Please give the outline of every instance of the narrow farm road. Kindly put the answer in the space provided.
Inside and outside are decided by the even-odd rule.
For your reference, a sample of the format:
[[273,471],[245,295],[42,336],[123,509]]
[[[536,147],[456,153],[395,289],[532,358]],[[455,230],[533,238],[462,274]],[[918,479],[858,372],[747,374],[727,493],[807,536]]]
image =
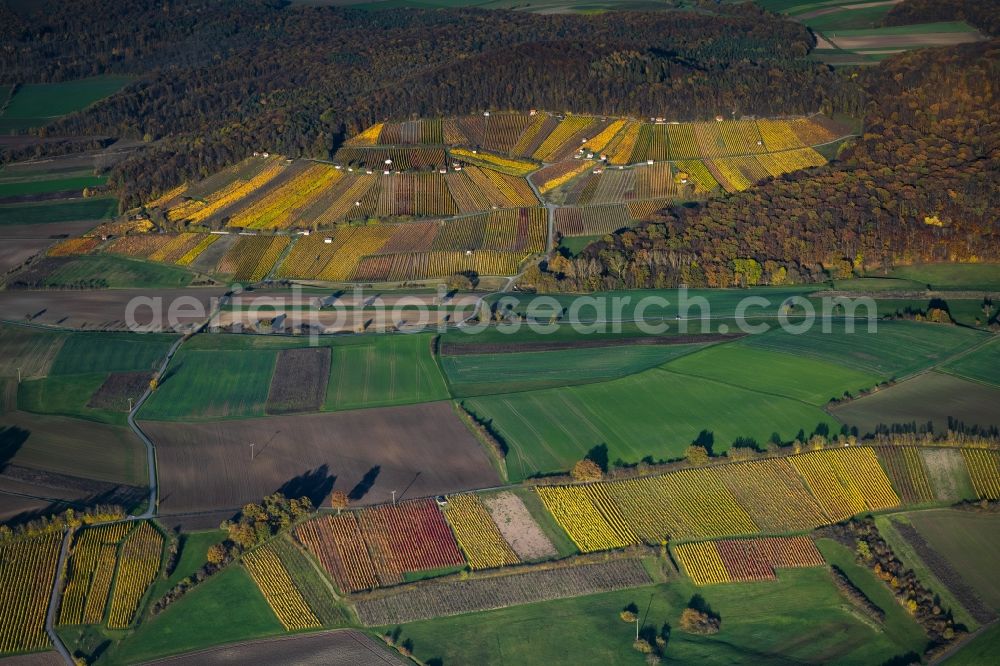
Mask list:
[[[148,503],[145,511],[135,518],[144,519],[155,517],[158,506],[158,489],[155,448],[154,444],[136,423],[135,416],[145,402],[152,394],[153,390],[151,386],[147,386],[143,394],[135,403],[128,416],[127,422],[130,428],[143,443],[147,451],[147,461],[149,493]],[[176,352],[183,342],[203,331],[231,298],[229,292],[217,300],[215,307],[209,312],[207,318],[191,332],[178,338],[169,349],[156,373],[157,378],[162,376]]]
[[72,656],[55,630],[56,616],[62,585],[69,545],[72,535],[72,530],[65,529],[59,555],[54,582],[51,592],[45,622],[45,629],[55,649],[69,665],[74,665]]

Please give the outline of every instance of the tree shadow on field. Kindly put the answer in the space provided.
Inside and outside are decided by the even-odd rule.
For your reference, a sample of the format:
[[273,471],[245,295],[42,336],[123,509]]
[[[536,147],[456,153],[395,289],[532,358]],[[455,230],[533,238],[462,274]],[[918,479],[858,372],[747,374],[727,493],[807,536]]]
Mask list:
[[606,473],[608,470],[609,457],[608,456],[608,447],[606,443],[602,443],[602,444],[595,446],[586,454],[585,458],[590,460],[600,467],[602,471]]
[[702,430],[691,444],[705,448],[710,456],[714,455],[713,449],[714,443],[714,435],[712,431]]
[[377,465],[369,469],[362,478],[348,494],[348,499],[353,502],[360,500],[367,494],[374,484],[380,473],[381,467]]
[[282,485],[277,491],[281,493],[288,498],[308,497],[312,502],[314,506],[319,506],[332,490],[336,477],[330,474],[328,465],[324,464],[312,470],[309,470],[298,476],[294,477]]
[[30,435],[30,431],[24,429],[17,426],[11,426],[0,429],[0,472],[3,472]]
[[160,379],[158,383],[161,385],[165,383],[169,380],[176,375],[180,368],[184,366],[184,362],[185,361],[181,360],[170,364],[170,365]]

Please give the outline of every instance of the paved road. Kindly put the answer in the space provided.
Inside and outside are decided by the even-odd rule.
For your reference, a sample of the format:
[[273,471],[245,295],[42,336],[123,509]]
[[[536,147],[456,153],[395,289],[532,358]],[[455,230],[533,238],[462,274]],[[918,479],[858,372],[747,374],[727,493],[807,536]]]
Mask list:
[[59,556],[54,583],[50,596],[45,625],[46,631],[55,649],[68,664],[74,664],[73,658],[55,630],[56,614],[59,604],[59,599],[69,545],[73,533],[67,529],[64,534]]

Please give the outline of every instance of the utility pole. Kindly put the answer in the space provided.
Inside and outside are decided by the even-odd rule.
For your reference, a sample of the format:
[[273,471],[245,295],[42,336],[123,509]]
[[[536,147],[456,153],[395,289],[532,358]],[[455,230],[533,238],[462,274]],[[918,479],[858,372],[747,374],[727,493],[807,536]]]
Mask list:
[[394,490],[391,491],[392,495],[392,503],[394,507],[396,503],[395,494],[396,496],[396,491]]
[[129,413],[131,413],[133,408],[133,400],[130,396],[128,399],[129,405],[129,410],[128,408]]
[[251,460],[252,462],[254,459],[254,446],[255,446],[254,442],[250,442],[250,446]]
[[17,370],[18,374],[18,386],[21,382],[21,369],[19,366]]

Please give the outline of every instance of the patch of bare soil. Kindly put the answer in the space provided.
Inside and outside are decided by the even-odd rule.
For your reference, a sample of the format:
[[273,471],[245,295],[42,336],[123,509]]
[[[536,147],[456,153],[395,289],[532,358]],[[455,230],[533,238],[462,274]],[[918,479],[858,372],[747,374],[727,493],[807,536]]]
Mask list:
[[552,543],[533,519],[520,497],[510,492],[502,492],[495,495],[483,497],[483,502],[503,537],[521,559],[525,561],[555,556],[557,552]]
[[289,496],[308,496],[317,504],[326,502],[332,490],[342,490],[354,498],[354,506],[390,502],[394,494],[397,501],[499,485],[499,480],[483,448],[456,415],[449,402],[445,401],[408,406],[195,423],[142,421],[141,426],[156,445],[160,488],[160,511],[170,525],[178,514],[225,512],[279,490]]
[[110,374],[98,390],[94,392],[86,405],[91,408],[119,411],[127,411],[129,407],[129,397],[135,402],[142,395],[149,383],[151,376],[150,372],[121,372]]
[[272,377],[267,402],[267,412],[273,414],[318,411],[325,397],[330,371],[331,351],[329,347],[280,350],[278,354],[276,368]]

